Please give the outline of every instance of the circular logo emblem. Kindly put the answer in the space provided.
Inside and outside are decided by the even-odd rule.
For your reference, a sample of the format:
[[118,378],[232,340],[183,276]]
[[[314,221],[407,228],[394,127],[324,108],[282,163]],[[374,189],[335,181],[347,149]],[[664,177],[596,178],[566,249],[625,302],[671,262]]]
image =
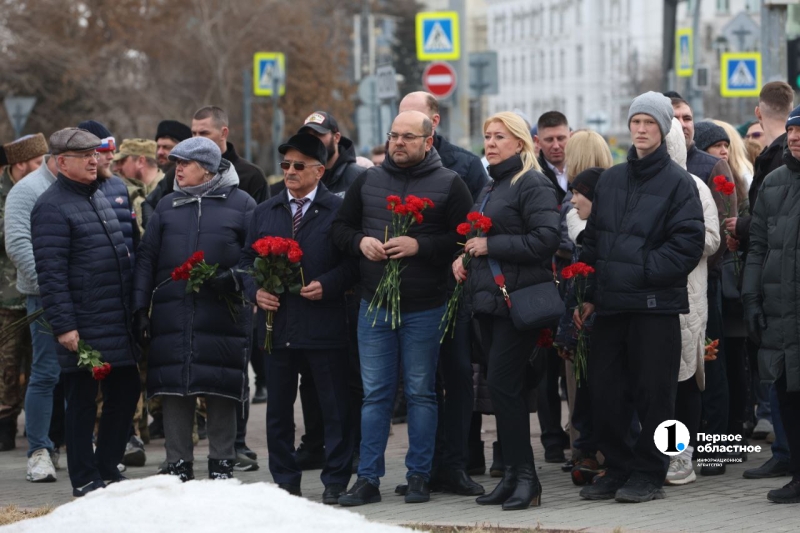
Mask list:
[[687,427],[679,421],[675,420],[668,420],[661,423],[656,429],[654,435],[654,442],[659,451],[669,456],[674,456],[679,454],[684,451],[689,444],[690,440],[690,434]]

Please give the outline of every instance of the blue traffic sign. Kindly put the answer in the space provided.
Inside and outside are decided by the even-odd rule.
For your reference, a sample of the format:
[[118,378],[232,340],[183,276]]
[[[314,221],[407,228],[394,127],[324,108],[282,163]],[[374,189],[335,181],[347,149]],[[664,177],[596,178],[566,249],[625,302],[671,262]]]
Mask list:
[[285,93],[285,57],[283,53],[277,52],[259,52],[254,55],[253,73],[254,93],[257,96],[272,96],[275,81],[279,82],[279,95],[283,96]]
[[722,97],[750,97],[759,96],[762,83],[761,60],[761,54],[756,52],[730,53],[722,54],[721,61],[721,80],[720,89]]
[[460,56],[459,29],[458,12],[421,12],[416,15],[417,58],[422,61],[447,60],[458,60]]

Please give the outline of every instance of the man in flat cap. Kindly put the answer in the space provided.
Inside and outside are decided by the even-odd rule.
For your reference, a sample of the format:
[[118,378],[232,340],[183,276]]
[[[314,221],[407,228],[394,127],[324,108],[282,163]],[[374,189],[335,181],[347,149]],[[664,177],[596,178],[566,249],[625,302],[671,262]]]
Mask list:
[[285,293],[276,295],[257,288],[250,277],[246,277],[246,295],[259,306],[257,323],[259,345],[264,346],[266,311],[274,311],[273,349],[265,358],[266,368],[269,468],[275,482],[291,494],[300,495],[301,469],[295,458],[293,407],[297,393],[298,372],[302,365],[308,367],[313,375],[324,424],[325,459],[321,475],[325,488],[322,499],[324,504],[336,504],[340,495],[345,491],[351,475],[352,442],[348,408],[348,334],[344,292],[355,284],[358,276],[357,258],[347,258],[334,245],[330,235],[331,227],[342,201],[320,181],[325,171],[326,149],[319,139],[307,133],[299,133],[280,146],[286,190],[256,208],[249,228],[240,266],[247,269],[252,268],[256,255],[251,245],[265,235],[296,239],[303,251],[302,266],[306,285],[296,294]]
[[143,237],[149,216],[153,210],[145,202],[147,195],[151,193],[164,177],[164,173],[160,170],[157,160],[158,146],[155,141],[144,139],[125,139],[120,146],[119,151],[114,157],[114,161],[127,186],[140,233]]
[[[122,478],[116,466],[122,461],[140,389],[130,303],[132,284],[131,258],[119,222],[110,202],[99,188],[97,173],[100,139],[86,130],[68,128],[55,132],[50,139],[50,147],[58,169],[57,181],[39,197],[31,214],[31,231],[35,261],[45,318],[57,342],[56,351],[62,371],[66,404],[65,419],[69,474],[74,496],[79,497]],[[112,371],[101,381],[95,379],[92,370],[78,365],[78,351],[89,347],[99,352],[102,362],[110,364]],[[104,402],[95,451],[92,443],[98,386],[102,386]]]
[[[55,482],[59,455],[58,445],[51,440],[49,434],[54,405],[54,391],[59,381],[60,372],[53,335],[40,320],[33,320],[30,326],[33,356],[25,397],[25,430],[28,442],[26,480],[33,482]],[[55,182],[58,171],[55,156],[46,155],[41,166],[16,183],[6,197],[4,217],[5,251],[16,268],[16,287],[20,294],[25,297],[28,315],[39,312],[42,307],[31,237],[31,213],[38,198]]]
[[163,120],[158,125],[155,140],[157,146],[156,151],[156,159],[159,167],[164,174],[175,168],[175,163],[168,158],[171,151],[179,142],[192,137],[192,132],[190,127],[176,120]]
[[[5,145],[3,150],[7,157],[7,166],[0,175],[0,271],[2,275],[0,282],[0,329],[4,328],[26,316],[26,300],[16,287],[16,268],[5,250],[5,236],[2,229],[6,199],[13,186],[28,174],[39,168],[48,149],[44,136],[40,133],[26,136]],[[0,451],[14,450],[17,425],[17,418],[21,411],[25,393],[20,383],[20,370],[29,364],[31,355],[29,331],[22,329],[0,346],[0,427]]]

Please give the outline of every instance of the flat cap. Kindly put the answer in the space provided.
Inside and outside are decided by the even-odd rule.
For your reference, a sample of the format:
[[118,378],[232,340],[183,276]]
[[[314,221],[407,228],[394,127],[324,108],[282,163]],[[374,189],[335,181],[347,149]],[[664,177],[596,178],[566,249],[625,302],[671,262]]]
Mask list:
[[57,131],[52,134],[49,141],[51,154],[55,155],[71,151],[75,151],[79,152],[97,149],[101,144],[101,139],[88,131],[78,128],[66,128]]
[[136,157],[143,156],[152,159],[156,159],[157,144],[155,141],[147,139],[136,138],[134,139],[125,139],[119,147],[119,151],[115,156],[113,160],[118,161],[130,156],[134,156]]
[[203,168],[212,173],[217,173],[220,165],[222,153],[216,143],[205,137],[192,137],[177,144],[170,153],[168,157],[173,161],[181,160],[188,161],[196,161]]
[[4,145],[3,149],[6,155],[8,164],[22,163],[44,155],[48,152],[48,148],[47,143],[42,132],[37,134],[27,135]]

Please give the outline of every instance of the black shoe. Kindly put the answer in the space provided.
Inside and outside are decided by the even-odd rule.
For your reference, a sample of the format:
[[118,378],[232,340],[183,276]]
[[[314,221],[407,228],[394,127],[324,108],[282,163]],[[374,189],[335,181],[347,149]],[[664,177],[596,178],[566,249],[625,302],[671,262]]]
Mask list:
[[427,482],[421,474],[413,474],[408,479],[408,487],[405,496],[405,503],[422,503],[430,501],[430,490]]
[[380,492],[378,488],[370,483],[367,478],[359,477],[351,488],[339,498],[338,503],[342,506],[357,506],[380,502],[381,498]]
[[564,472],[571,472],[573,468],[576,463],[576,460],[572,459],[571,459],[564,462],[561,467],[561,471]]
[[238,456],[240,454],[245,456],[254,461],[258,459],[256,452],[248,448],[247,445],[243,445],[240,447],[236,447],[235,452]]
[[251,404],[262,404],[267,403],[267,391],[265,386],[256,386],[254,394],[251,400]]
[[542,489],[541,485],[535,472],[535,468],[533,464],[527,464],[517,468],[517,479],[516,486],[513,492],[509,497],[502,505],[502,510],[520,510],[540,506]]
[[480,505],[501,505],[509,498],[516,488],[517,480],[517,472],[515,468],[510,466],[504,468],[503,478],[500,482],[490,494],[484,495],[476,498],[476,503]]
[[315,470],[324,468],[325,462],[325,453],[324,448],[316,450],[310,450],[301,443],[295,453],[295,459],[297,467],[301,470]]
[[749,479],[758,479],[780,477],[789,475],[789,461],[782,460],[773,456],[760,467],[746,470],[743,474],[743,477]]
[[[465,470],[459,469],[451,470],[440,470],[435,480],[438,489],[442,492],[453,493],[468,496],[477,496],[485,493],[483,486],[472,480]],[[434,486],[434,480],[432,480],[430,485]]]
[[407,484],[398,484],[395,489],[395,494],[398,495],[404,496],[407,492],[408,486]]
[[278,483],[278,487],[283,490],[294,496],[302,497],[301,489],[299,485],[295,485],[282,483]]
[[82,497],[91,492],[98,489],[105,488],[106,484],[101,480],[95,480],[81,487],[73,488],[73,496],[77,498]]
[[0,421],[0,451],[9,451],[15,449],[15,439],[17,431],[17,417],[6,417]]
[[208,465],[209,479],[217,480],[226,479],[233,479],[233,473],[235,460],[231,459],[208,459]]
[[206,417],[199,415],[201,414],[196,414],[197,426],[197,434],[199,440],[203,440],[207,439],[207,424]]
[[616,501],[624,503],[640,503],[650,501],[656,499],[661,499],[665,498],[665,494],[662,488],[647,477],[641,474],[634,472],[627,481],[616,493],[615,497]]
[[255,471],[259,469],[259,465],[257,461],[252,459],[246,455],[237,451],[236,458],[234,462],[234,470],[242,472],[249,471]]
[[478,441],[480,442],[470,443],[467,466],[466,473],[471,476],[476,475],[484,475],[486,471],[486,465],[484,447],[484,441]]
[[125,450],[122,460],[122,465],[133,467],[143,467],[146,463],[146,455],[143,441],[135,435],[132,435],[127,444]]
[[167,474],[178,476],[183,483],[194,479],[193,467],[193,463],[182,460],[180,460],[175,463],[168,463],[167,470]]
[[325,486],[322,498],[322,503],[326,505],[334,505],[338,504],[339,497],[345,493],[346,489],[346,485],[338,484],[330,484]]
[[718,463],[716,464],[711,464],[701,467],[700,475],[705,476],[713,476],[724,475],[726,471],[726,463]]
[[605,500],[614,499],[618,490],[624,486],[626,482],[625,478],[611,474],[606,471],[605,475],[595,477],[592,484],[588,485],[581,489],[580,494],[581,498],[589,500]]
[[149,430],[149,435],[151,440],[156,439],[164,439],[165,437],[163,425],[163,419],[160,413],[153,416],[153,422],[150,423],[148,428]]
[[558,446],[552,446],[545,449],[545,462],[550,463],[564,463],[566,460],[566,458],[562,448]]
[[357,474],[360,462],[360,453],[358,452],[354,452],[352,459],[351,468],[351,473],[353,474]]
[[490,476],[496,478],[502,478],[504,475],[504,466],[503,462],[502,449],[499,442],[495,441],[492,446],[493,450],[493,455],[492,464],[490,467]]
[[770,490],[766,498],[775,503],[800,503],[800,477],[795,476],[792,481],[780,489]]

